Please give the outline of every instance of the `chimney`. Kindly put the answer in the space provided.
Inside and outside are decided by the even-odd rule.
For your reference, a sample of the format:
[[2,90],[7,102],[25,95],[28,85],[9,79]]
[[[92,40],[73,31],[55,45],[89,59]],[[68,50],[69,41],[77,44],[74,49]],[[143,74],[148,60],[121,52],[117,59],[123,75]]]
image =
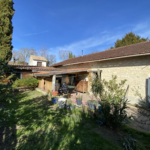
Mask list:
[[82,58],[83,56],[83,49],[82,51]]

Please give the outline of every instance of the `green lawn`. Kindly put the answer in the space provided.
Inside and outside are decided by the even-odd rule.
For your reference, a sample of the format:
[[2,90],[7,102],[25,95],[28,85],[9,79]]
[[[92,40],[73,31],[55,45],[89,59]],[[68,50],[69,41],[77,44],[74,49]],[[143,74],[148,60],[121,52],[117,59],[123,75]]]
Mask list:
[[[118,132],[114,132],[111,136],[112,131],[106,127],[102,127],[98,128],[99,126],[87,113],[83,112],[83,108],[77,108],[73,111],[59,110],[57,104],[53,105],[42,93],[36,91],[32,91],[19,94],[16,94],[15,99],[11,104],[7,105],[10,111],[4,110],[4,114],[0,113],[0,150],[53,150],[119,150],[123,149],[122,144],[117,141],[118,136]],[[124,127],[120,132],[124,133],[130,130],[131,135],[137,140],[138,146],[142,150],[146,150],[150,149],[150,143],[149,145],[150,138],[150,134],[142,132],[132,129],[128,127]],[[96,133],[94,129],[99,129]],[[101,130],[103,130],[103,136],[100,131]],[[7,114],[11,114],[9,117],[5,117],[9,115]],[[105,132],[107,131],[107,137]],[[113,143],[115,138],[115,144]],[[107,139],[112,140],[108,141]],[[111,131],[109,134],[109,130]]]
[[148,133],[147,133],[133,129],[127,126],[125,126],[124,125],[123,130],[125,133],[129,132],[132,137],[137,140],[137,145],[140,150],[150,150],[150,134]]
[[16,95],[15,101],[10,104],[8,108],[13,108],[17,111],[12,111],[12,114],[8,120],[6,118],[5,122],[1,125],[0,131],[0,135],[2,142],[0,145],[0,150],[5,149],[12,150],[10,149],[31,150],[100,150],[98,149],[105,150],[117,150],[122,149],[111,142],[103,138],[99,134],[92,131],[93,127],[97,125],[94,121],[89,118],[86,114],[81,111],[77,109],[71,112],[70,111],[62,110],[57,109],[57,104],[53,106],[49,100],[39,92],[35,91],[24,93]]

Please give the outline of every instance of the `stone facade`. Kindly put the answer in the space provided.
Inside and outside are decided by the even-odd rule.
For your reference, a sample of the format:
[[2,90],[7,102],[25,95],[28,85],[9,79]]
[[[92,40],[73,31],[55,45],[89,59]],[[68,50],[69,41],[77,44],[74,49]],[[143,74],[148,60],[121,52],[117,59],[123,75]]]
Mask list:
[[[150,55],[146,55],[148,56],[142,56],[126,58],[115,59],[111,60],[99,61],[95,62],[78,64],[72,65],[63,66],[61,67],[66,69],[81,68],[88,68],[92,70],[92,71],[96,71],[98,69],[102,70],[101,77],[102,79],[109,80],[112,78],[112,75],[117,75],[119,81],[126,79],[127,79],[126,85],[125,85],[127,89],[127,86],[129,86],[129,88],[126,96],[130,102],[130,103],[134,104],[138,104],[142,102],[142,101],[146,102],[146,92],[147,86],[146,82],[147,80],[150,76]],[[138,90],[141,96],[142,97],[137,96],[135,91]],[[91,75],[89,73],[89,79]],[[89,91],[90,93],[90,89],[89,87]],[[89,86],[90,88],[90,83]]]

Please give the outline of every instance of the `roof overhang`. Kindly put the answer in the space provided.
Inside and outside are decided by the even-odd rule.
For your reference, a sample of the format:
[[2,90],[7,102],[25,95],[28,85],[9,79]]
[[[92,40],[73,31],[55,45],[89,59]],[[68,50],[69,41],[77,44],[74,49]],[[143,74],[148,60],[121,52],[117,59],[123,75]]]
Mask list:
[[[126,58],[134,57],[143,56],[150,55],[150,53],[144,53],[144,54],[130,55],[126,56],[116,57],[104,59],[97,60],[89,61],[82,62],[72,63],[64,65],[60,65],[62,66],[66,66],[78,64],[88,63],[95,62],[104,61],[117,59]],[[56,65],[56,67],[57,67],[57,66]]]
[[88,72],[88,69],[85,69],[81,70],[70,70],[56,71],[45,72],[41,73],[43,72],[35,73],[34,72],[33,76],[38,76],[36,77],[42,76],[49,77],[47,76],[59,75],[64,74],[77,73],[84,72]]

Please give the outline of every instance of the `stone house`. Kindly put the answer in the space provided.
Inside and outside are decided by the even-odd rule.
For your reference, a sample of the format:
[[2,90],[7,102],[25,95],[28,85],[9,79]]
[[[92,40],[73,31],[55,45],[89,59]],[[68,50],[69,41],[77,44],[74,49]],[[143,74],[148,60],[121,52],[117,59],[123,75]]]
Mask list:
[[[70,86],[76,86],[79,92],[87,92],[91,94],[91,80],[97,73],[101,79],[110,80],[112,77],[112,75],[117,75],[118,82],[119,81],[126,79],[127,81],[125,85],[127,92],[126,96],[131,104],[138,104],[142,102],[146,102],[149,98],[150,103],[150,41],[146,41],[148,42],[144,42],[108,50],[92,54],[82,56],[70,59],[57,63],[50,67],[36,66],[38,61],[38,56],[31,58],[36,61],[35,66],[15,66],[15,68],[18,72],[23,74],[25,76],[32,76],[36,77],[39,81],[38,89],[39,88],[46,91],[51,90],[58,91],[58,84],[60,87],[64,81]],[[140,95],[140,96],[136,94],[137,89]],[[43,64],[47,60],[43,60]],[[148,80],[149,82],[149,89],[148,86]]]
[[[87,70],[90,70],[88,74],[84,74],[84,76],[81,76],[82,80],[86,79],[90,79],[97,71],[101,71],[100,72],[101,79],[110,80],[112,77],[112,75],[117,75],[119,81],[124,80],[122,79],[127,79],[126,86],[125,88],[129,87],[128,88],[127,93],[127,97],[130,102],[130,103],[135,104],[139,103],[142,101],[146,102],[145,101],[148,97],[148,93],[150,94],[150,90],[149,93],[150,87],[148,90],[148,79],[150,79],[150,41],[146,41],[148,42],[144,42],[121,47],[100,52],[92,54],[82,56],[66,60],[59,63],[53,65],[53,67],[59,68],[62,69],[74,69],[79,68],[77,69],[87,68]],[[91,94],[90,87],[90,80],[87,81],[89,81],[88,86],[88,92],[90,92]],[[137,96],[137,89],[140,95]]]

